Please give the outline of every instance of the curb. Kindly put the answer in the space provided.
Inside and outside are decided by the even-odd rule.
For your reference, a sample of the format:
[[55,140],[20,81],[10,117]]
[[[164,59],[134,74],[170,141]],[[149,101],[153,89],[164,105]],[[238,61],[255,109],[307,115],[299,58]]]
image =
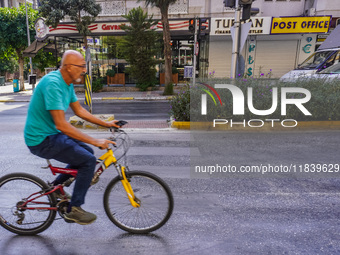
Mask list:
[[[171,95],[170,97],[110,97],[96,98],[92,98],[92,101],[112,101],[127,100],[146,101],[159,101],[170,100],[172,99]],[[7,103],[12,102],[10,103],[17,102],[30,102],[30,99],[0,99],[0,102],[5,103]],[[79,98],[78,96],[78,100],[83,101],[86,99],[84,98]]]
[[185,122],[173,121],[171,125],[172,128],[182,129],[186,130],[190,130],[190,123],[192,122]]
[[[151,101],[156,100],[154,101],[161,100],[171,100],[172,98],[172,96],[167,96],[169,97],[94,97],[93,96],[92,101],[98,100],[96,101],[108,101],[113,100],[111,101],[120,100],[130,100],[147,101]],[[84,100],[86,99],[82,97],[78,97],[78,100]]]
[[271,123],[266,123],[261,127],[253,127],[238,125],[234,127],[230,127],[229,125],[219,125],[214,128],[212,122],[188,122],[174,121],[171,125],[172,128],[191,130],[195,130],[218,131],[286,131],[303,130],[312,129],[316,130],[321,129],[336,130],[340,130],[340,121],[300,121],[296,127],[283,127],[278,123],[273,127]]
[[18,102],[30,102],[30,100],[26,99],[24,99],[20,100],[22,99],[17,100],[13,99],[9,99],[7,100],[0,100],[1,103],[7,103],[11,102],[9,103]]
[[[132,97],[104,97],[99,100],[134,100],[134,98]],[[94,98],[93,99],[94,101]]]

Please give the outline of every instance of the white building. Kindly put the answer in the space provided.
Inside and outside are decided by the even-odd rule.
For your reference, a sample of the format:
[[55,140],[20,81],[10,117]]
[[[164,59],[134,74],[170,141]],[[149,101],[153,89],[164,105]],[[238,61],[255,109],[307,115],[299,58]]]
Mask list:
[[[16,8],[23,4],[25,4],[25,0],[0,0],[0,8],[5,7],[10,7],[8,8],[14,7]],[[27,0],[27,4],[28,3],[32,4],[33,0]]]
[[[256,0],[251,6],[259,8],[260,12],[252,19],[253,25],[241,52],[245,65],[244,72],[250,76],[264,75],[278,78],[296,66],[313,53],[336,25],[337,19],[340,15],[340,0]],[[210,72],[216,77],[230,77],[232,42],[230,29],[235,15],[235,10],[224,7],[223,0],[179,0],[169,8],[169,15],[173,44],[179,46],[173,49],[173,64],[180,67],[192,64],[193,35],[188,28],[188,20],[194,17],[207,18],[205,24],[207,28],[199,38],[200,48],[198,59],[199,76],[208,76]],[[93,27],[92,34],[95,38],[93,47],[99,51],[100,44],[104,36],[124,35],[124,33],[118,26],[124,22],[122,15],[127,14],[131,9],[140,6],[156,19],[160,19],[160,11],[156,8],[146,8],[143,1],[138,3],[134,0],[103,0],[97,1],[102,7],[102,11]],[[61,26],[56,30],[49,30],[49,37],[54,38],[77,37],[76,33]],[[99,54],[105,54],[105,49],[101,49]],[[160,22],[158,30],[162,32]],[[300,29],[296,28],[300,25]]]

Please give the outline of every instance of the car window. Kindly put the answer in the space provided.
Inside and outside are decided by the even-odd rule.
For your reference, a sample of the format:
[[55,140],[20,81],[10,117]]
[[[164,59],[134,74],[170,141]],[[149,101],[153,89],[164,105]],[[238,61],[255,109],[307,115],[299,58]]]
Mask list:
[[[334,51],[323,51],[321,52],[316,52],[306,59],[303,63],[299,65],[297,69],[302,70],[314,69],[319,68],[323,69],[330,65],[334,63],[334,60],[335,56]],[[326,61],[327,60],[326,65],[324,66],[319,66],[322,64]]]
[[336,64],[334,64],[334,65],[327,68],[321,71],[320,73],[325,74],[340,74],[340,63]]

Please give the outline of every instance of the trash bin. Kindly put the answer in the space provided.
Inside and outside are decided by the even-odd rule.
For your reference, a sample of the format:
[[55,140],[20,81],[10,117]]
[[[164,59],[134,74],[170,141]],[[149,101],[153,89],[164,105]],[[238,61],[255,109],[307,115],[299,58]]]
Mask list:
[[18,79],[14,79],[13,82],[13,88],[14,92],[19,92],[19,80]]
[[5,84],[5,77],[4,76],[0,76],[0,86],[4,86]]

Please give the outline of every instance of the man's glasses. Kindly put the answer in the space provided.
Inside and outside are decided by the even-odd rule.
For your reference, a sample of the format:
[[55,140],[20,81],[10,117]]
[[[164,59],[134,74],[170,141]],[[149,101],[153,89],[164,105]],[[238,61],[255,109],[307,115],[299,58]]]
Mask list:
[[70,64],[64,64],[67,65],[71,65],[76,66],[82,68],[86,68],[86,65],[82,65]]

